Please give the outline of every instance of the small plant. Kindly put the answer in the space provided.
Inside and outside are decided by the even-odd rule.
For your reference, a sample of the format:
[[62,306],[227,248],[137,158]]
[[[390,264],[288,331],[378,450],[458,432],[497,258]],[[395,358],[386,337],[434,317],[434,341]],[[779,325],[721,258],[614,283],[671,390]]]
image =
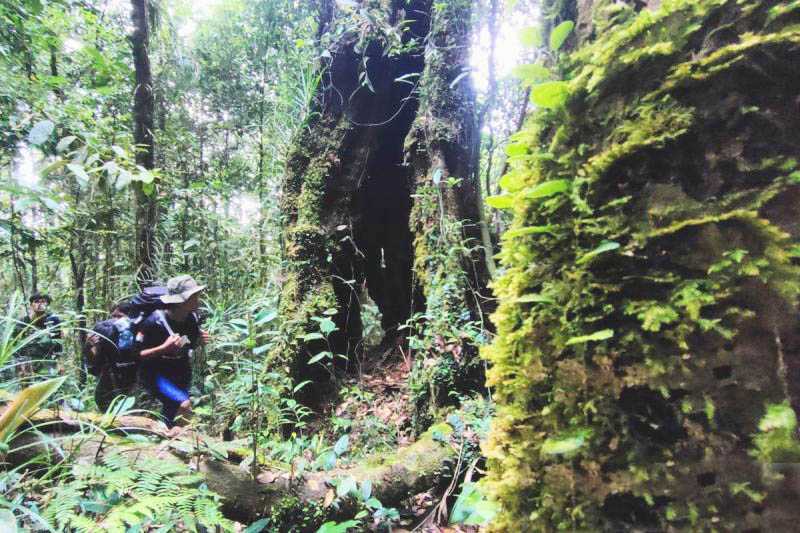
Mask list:
[[779,404],[772,404],[767,406],[765,414],[760,421],[758,427],[759,431],[754,438],[755,449],[750,454],[765,463],[795,463],[800,462],[800,442],[796,436],[797,424],[797,418],[795,412],[787,402]]
[[313,316],[310,319],[318,324],[318,331],[309,332],[303,336],[303,341],[308,342],[318,340],[324,340],[328,349],[319,352],[310,358],[307,364],[311,365],[316,364],[321,364],[330,374],[332,379],[336,378],[332,367],[337,357],[347,361],[348,357],[344,354],[334,353],[330,340],[330,335],[339,329],[331,318],[338,313],[337,309],[327,309],[321,317]]
[[[372,494],[372,481],[366,480],[359,483],[351,476],[335,480],[330,484],[334,487],[326,494],[325,502],[326,506],[332,506],[337,509],[345,499],[353,499],[360,508],[353,519],[341,524],[351,524],[346,527],[364,526],[361,521],[371,516],[370,525],[372,529],[382,530],[387,528],[390,532],[393,525],[399,521],[400,517],[398,510],[391,507],[386,507]],[[332,528],[337,523],[329,522]]]

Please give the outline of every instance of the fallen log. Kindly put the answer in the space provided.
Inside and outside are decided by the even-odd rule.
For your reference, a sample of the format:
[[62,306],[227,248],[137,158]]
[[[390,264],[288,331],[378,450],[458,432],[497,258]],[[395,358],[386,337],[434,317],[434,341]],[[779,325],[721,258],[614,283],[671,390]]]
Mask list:
[[[132,416],[111,417],[94,413],[80,413],[42,409],[29,420],[36,431],[25,430],[10,444],[13,451],[4,460],[11,465],[21,465],[37,457],[53,462],[68,457],[74,461],[96,461],[106,453],[134,453],[166,460],[180,460],[203,474],[207,487],[223,497],[222,512],[229,519],[248,524],[267,515],[278,521],[280,515],[291,521],[292,516],[305,517],[312,531],[322,521],[345,515],[353,507],[348,505],[332,506],[333,481],[350,477],[360,485],[369,480],[372,486],[372,495],[386,506],[395,506],[405,498],[448,481],[452,471],[447,465],[454,463],[458,453],[456,447],[448,442],[453,429],[447,424],[437,424],[413,443],[394,451],[375,454],[353,464],[326,471],[305,472],[301,478],[292,478],[288,469],[262,467],[254,480],[250,470],[239,465],[250,453],[244,441],[225,442],[190,430],[172,438],[162,424],[146,417]],[[151,442],[130,441],[129,434],[150,434]]]

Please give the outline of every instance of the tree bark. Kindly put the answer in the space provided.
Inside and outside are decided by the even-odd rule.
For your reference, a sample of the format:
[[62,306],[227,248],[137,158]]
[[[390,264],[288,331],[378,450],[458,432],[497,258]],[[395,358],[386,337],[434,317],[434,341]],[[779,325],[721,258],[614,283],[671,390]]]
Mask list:
[[[503,507],[492,530],[660,531],[705,530],[794,531],[800,495],[780,485],[796,475],[800,448],[788,404],[800,408],[800,322],[796,308],[800,273],[791,252],[799,241],[797,168],[800,78],[792,74],[800,58],[797,9],[780,2],[705,0],[690,2],[617,2],[613,11],[589,1],[552,1],[555,22],[576,20],[575,52],[559,64],[567,84],[565,104],[535,111],[518,137],[505,181],[515,215],[501,254],[506,273],[495,285],[502,303],[495,316],[499,336],[486,352],[497,410],[486,451],[489,469],[485,485]],[[787,418],[784,425],[764,416],[770,403]]]
[[[458,304],[472,316],[480,315],[488,277],[482,251],[474,167],[477,162],[474,95],[466,72],[470,13],[468,2],[456,8],[417,0],[400,7],[396,1],[378,11],[387,26],[402,30],[403,51],[387,54],[378,38],[362,42],[359,35],[348,31],[328,46],[320,67],[322,77],[310,117],[295,142],[282,188],[283,238],[287,264],[280,310],[284,327],[284,343],[272,353],[290,367],[295,380],[311,379],[324,386],[330,375],[319,365],[308,366],[308,359],[328,347],[323,340],[302,341],[304,335],[319,330],[312,318],[331,308],[337,311],[333,318],[338,329],[329,338],[332,351],[353,357],[361,348],[360,287],[364,286],[381,311],[386,345],[393,345],[399,328],[415,312],[425,310],[425,297],[446,267],[459,284]],[[427,239],[444,235],[437,223],[443,218],[456,228],[446,235],[451,244],[465,236],[473,250],[444,265],[436,258],[438,251],[422,244]],[[321,2],[321,39],[325,42],[349,15],[331,2]],[[441,210],[428,211],[426,207],[437,194],[442,198]],[[320,397],[325,387],[305,387],[306,396]],[[449,177],[460,180],[458,185],[446,185]]]
[[[136,83],[134,91],[134,141],[137,147],[136,162],[147,170],[153,170],[155,165],[154,124],[154,99],[153,84],[149,56],[149,6],[147,0],[132,0],[132,19],[134,30],[131,36]],[[135,238],[137,273],[137,279],[140,285],[144,285],[155,277],[155,229],[158,215],[155,188],[148,192],[142,182],[133,183],[136,202],[136,234]]]

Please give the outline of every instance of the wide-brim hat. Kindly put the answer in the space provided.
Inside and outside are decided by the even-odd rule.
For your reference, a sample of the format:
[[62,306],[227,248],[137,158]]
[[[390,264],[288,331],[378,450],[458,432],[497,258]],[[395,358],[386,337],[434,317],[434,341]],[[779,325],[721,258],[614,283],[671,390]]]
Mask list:
[[204,290],[206,286],[200,285],[189,275],[181,275],[169,279],[166,286],[169,293],[159,297],[164,304],[171,304],[184,303],[193,295]]

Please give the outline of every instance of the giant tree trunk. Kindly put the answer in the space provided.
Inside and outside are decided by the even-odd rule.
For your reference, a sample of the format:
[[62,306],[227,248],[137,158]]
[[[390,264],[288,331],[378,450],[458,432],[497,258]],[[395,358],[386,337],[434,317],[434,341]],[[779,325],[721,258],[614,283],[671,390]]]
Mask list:
[[[319,331],[313,318],[332,308],[338,330],[328,339],[334,352],[353,356],[361,347],[360,288],[364,283],[380,310],[387,339],[393,339],[399,327],[416,311],[425,311],[425,299],[444,275],[451,276],[453,292],[435,303],[467,317],[479,316],[482,302],[470,289],[481,295],[486,285],[485,263],[479,252],[463,253],[454,249],[464,236],[479,250],[480,238],[473,167],[476,163],[473,95],[466,69],[470,9],[468,2],[436,3],[419,0],[364,9],[358,16],[383,40],[366,31],[357,34],[349,32],[328,45],[314,107],[290,157],[281,203],[287,270],[281,302],[285,344],[276,351],[290,367],[295,378],[325,382],[327,375],[320,365],[308,366],[309,357],[329,348],[323,340],[302,341],[303,334]],[[353,11],[343,12],[332,2],[322,3],[321,39],[325,44]],[[305,387],[308,393],[319,394],[321,387]],[[458,179],[459,185],[448,185],[448,178]]]
[[[153,86],[149,55],[149,7],[148,0],[132,0],[132,18],[134,30],[131,36],[136,82],[134,94],[134,140],[137,148],[136,155],[136,162],[147,170],[154,169],[154,103]],[[136,202],[136,232],[135,249],[137,272],[137,278],[141,284],[154,278],[155,248],[154,234],[157,217],[157,204],[154,190],[145,191],[145,185],[138,181],[133,183]]]
[[556,4],[578,15],[578,47],[562,64],[569,91],[565,105],[537,111],[519,136],[511,171],[504,180],[516,218],[503,243],[502,260],[507,272],[499,282],[498,339],[486,353],[499,409],[486,450],[489,460],[488,487],[504,508],[493,529],[536,531],[784,531],[797,530],[798,493],[771,485],[765,475],[782,471],[769,463],[798,461],[792,416],[786,407],[773,409],[771,418],[760,425],[767,404],[789,402],[798,409],[800,342],[796,304],[800,275],[795,263],[800,194],[797,169],[800,79],[795,72],[800,56],[800,6],[795,2],[724,0],[649,2],[663,7],[638,12],[626,3],[572,2]]

